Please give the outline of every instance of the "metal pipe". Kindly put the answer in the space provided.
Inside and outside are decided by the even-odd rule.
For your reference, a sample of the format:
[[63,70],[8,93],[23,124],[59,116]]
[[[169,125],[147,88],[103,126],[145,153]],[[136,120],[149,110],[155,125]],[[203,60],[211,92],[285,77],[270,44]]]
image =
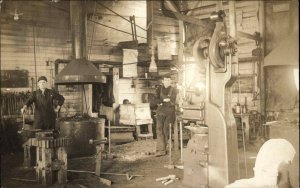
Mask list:
[[135,38],[134,35],[135,37],[134,30],[133,26],[134,28],[133,23],[133,19],[131,15],[130,18],[130,22],[131,26],[132,36],[133,39],[131,40],[135,40]]
[[108,120],[108,153],[110,156],[111,152],[111,129],[110,120]]
[[236,38],[236,22],[235,7],[235,1],[229,1],[229,24],[230,28],[229,26],[230,30],[229,33],[231,37]]
[[169,166],[173,165],[172,164],[172,159],[171,157],[172,153],[171,155],[172,148],[171,150],[172,144],[172,135],[171,137],[172,132],[171,129],[172,131],[171,126],[171,122],[169,125]]
[[137,26],[135,20],[135,16],[133,14],[133,21],[134,31],[134,35],[135,39],[133,40],[137,40],[137,36],[136,27]]
[[182,127],[182,120],[180,120],[180,161],[182,165],[183,163],[183,142]]
[[258,1],[259,19],[259,31],[261,35],[262,39],[261,44],[262,42],[262,48],[263,48],[261,56],[262,57],[260,61],[259,60],[260,80],[260,93],[259,91],[260,97],[260,102],[259,109],[260,113],[264,116],[266,113],[265,108],[266,110],[266,103],[265,84],[264,65],[264,58],[266,46],[265,39],[265,2],[263,1]]
[[[94,39],[93,41],[94,37],[95,29],[95,24],[94,22],[93,27],[91,39],[89,51],[88,58],[89,60],[92,52],[93,43]],[[96,10],[96,3],[95,1],[94,6],[93,17],[94,17]]]
[[245,139],[244,130],[244,126],[242,121],[242,133],[243,147],[244,162],[245,171],[246,179],[247,177],[247,165],[246,152]]
[[86,43],[87,25],[86,10],[84,2],[80,1],[70,1],[70,17],[72,37],[72,54],[75,59],[87,58],[86,47]]

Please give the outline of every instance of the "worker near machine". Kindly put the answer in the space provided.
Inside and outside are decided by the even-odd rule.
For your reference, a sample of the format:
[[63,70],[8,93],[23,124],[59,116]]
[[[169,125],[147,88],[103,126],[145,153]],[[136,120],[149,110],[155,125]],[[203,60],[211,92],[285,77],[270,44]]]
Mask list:
[[171,84],[172,81],[170,76],[164,76],[162,81],[163,85],[159,87],[158,88],[156,94],[156,99],[158,106],[156,112],[156,127],[157,137],[156,152],[156,156],[160,156],[168,154],[167,153],[167,146],[169,135],[169,124],[174,124],[175,118],[175,105],[177,92],[176,88],[172,87]]
[[[55,91],[51,89],[46,88],[47,84],[47,78],[44,76],[42,76],[38,78],[38,90],[32,92],[21,110],[21,113],[24,114],[28,106],[29,106],[34,103],[35,104],[34,113],[34,128],[37,129],[47,130],[51,129],[55,129],[56,115],[63,104],[64,102],[64,97]],[[58,104],[56,108],[54,108],[54,100],[58,100]]]

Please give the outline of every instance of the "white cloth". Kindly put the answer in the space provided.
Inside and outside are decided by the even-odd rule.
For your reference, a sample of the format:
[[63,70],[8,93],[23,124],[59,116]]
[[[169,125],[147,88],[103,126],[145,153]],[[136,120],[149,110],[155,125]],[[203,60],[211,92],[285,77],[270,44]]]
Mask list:
[[283,139],[271,139],[266,142],[263,145],[260,149],[257,156],[254,169],[254,177],[249,179],[244,179],[238,180],[233,183],[229,185],[225,186],[225,188],[256,188],[277,187],[278,168],[282,165],[288,165],[293,159],[296,153],[296,152],[292,145],[287,140]]

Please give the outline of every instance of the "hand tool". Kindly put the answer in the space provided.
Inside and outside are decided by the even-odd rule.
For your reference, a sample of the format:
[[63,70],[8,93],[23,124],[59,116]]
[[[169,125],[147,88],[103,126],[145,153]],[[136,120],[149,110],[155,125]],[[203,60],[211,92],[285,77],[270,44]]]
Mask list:
[[[133,179],[135,177],[144,177],[144,175],[129,175],[129,173],[124,174],[122,173],[113,173],[105,172],[101,172],[101,174],[110,175],[125,176],[126,176],[126,179],[129,180]],[[69,172],[82,173],[87,173],[94,174],[96,173],[91,171],[75,170],[66,170]]]
[[23,112],[22,117],[22,130],[24,130],[25,122],[25,116]]
[[176,175],[169,175],[164,177],[158,178],[157,177],[156,181],[161,181],[165,180],[174,179],[176,178]]
[[164,183],[164,185],[167,185],[175,181],[173,180],[175,179],[170,179],[170,180]]
[[102,173],[100,174],[113,175],[121,176],[125,175],[127,180],[130,180],[134,178],[135,177],[145,177],[142,175],[129,175],[129,173],[124,174],[120,173],[110,173],[106,172],[108,173]]
[[182,119],[180,122],[180,163],[183,164],[183,139],[182,124]]
[[162,183],[163,184],[169,181],[169,179],[167,179],[160,182]]
[[108,153],[109,157],[111,154],[111,129],[110,120],[108,120]]
[[26,179],[18,178],[10,178],[13,180],[21,181],[34,182],[38,182],[35,180]]
[[168,165],[164,166],[165,167],[169,169],[174,169],[174,165],[172,165],[172,135],[171,137],[172,133],[171,122],[169,125],[169,160]]
[[246,153],[245,138],[244,126],[245,126],[243,122],[242,123],[242,127],[241,125],[242,129],[242,134],[243,148],[244,162],[245,171],[246,179],[248,177],[247,174],[247,162]]

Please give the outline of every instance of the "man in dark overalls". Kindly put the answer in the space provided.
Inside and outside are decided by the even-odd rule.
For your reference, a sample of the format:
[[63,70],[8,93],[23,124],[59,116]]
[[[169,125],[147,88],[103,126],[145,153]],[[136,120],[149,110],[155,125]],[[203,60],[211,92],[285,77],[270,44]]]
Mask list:
[[167,153],[167,149],[166,147],[168,142],[169,134],[169,124],[173,124],[175,120],[175,105],[177,92],[175,88],[171,86],[171,79],[168,75],[163,78],[163,85],[157,89],[157,97],[156,99],[158,103],[158,107],[156,113],[157,116],[156,121],[157,140],[156,149],[156,156],[160,156],[168,154]]
[[[38,85],[39,89],[35,91],[32,92],[30,96],[21,110],[22,115],[23,114],[28,106],[34,103],[35,104],[34,115],[34,128],[37,129],[47,130],[50,129],[55,129],[56,115],[62,105],[63,105],[64,101],[64,97],[53,90],[51,89],[47,89],[46,86],[47,82],[47,78],[45,76],[41,76],[38,80]],[[58,106],[54,109],[53,102],[55,98],[58,102]]]

